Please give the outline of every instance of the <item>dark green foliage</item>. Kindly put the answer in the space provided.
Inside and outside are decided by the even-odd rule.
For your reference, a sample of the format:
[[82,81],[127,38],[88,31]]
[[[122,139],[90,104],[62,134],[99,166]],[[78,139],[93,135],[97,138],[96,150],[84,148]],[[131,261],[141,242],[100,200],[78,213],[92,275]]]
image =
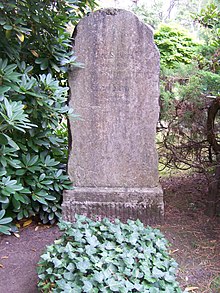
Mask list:
[[161,73],[161,104],[160,123],[158,141],[158,146],[161,166],[172,168],[187,169],[193,168],[195,170],[201,172],[209,172],[211,165],[209,159],[209,145],[207,142],[207,132],[206,128],[207,122],[207,111],[211,102],[218,95],[220,79],[218,74],[198,69],[198,64],[194,63],[190,65],[181,64],[174,69],[163,69]]
[[49,71],[54,70],[58,72],[62,71],[66,72],[68,64],[75,64],[76,57],[72,55],[71,49],[69,50],[71,42],[69,33],[66,29],[68,23],[76,24],[80,17],[84,15],[87,11],[88,7],[94,8],[96,2],[92,0],[87,1],[83,0],[61,0],[57,1],[47,0],[4,0],[0,2],[0,36],[1,40],[0,47],[1,57],[6,57],[14,61],[24,61],[29,64],[35,64],[32,73],[42,73],[42,71]]
[[204,39],[205,43],[201,49],[201,53],[202,57],[200,63],[200,67],[207,70],[217,73],[219,73],[220,67],[220,38],[220,3],[215,5],[214,1],[201,10],[199,14],[194,15],[195,21],[201,25],[200,34],[203,39]]
[[10,235],[10,228],[11,230],[10,226],[6,225],[9,224],[12,220],[12,218],[8,217],[4,217],[5,213],[5,210],[1,210],[0,213],[0,233],[1,233],[5,234]]
[[[219,10],[217,5],[210,4],[195,16],[195,20],[205,27],[206,39],[202,41],[199,46],[192,40],[188,43],[186,51],[182,45],[183,50],[180,55],[175,53],[175,48],[179,48],[179,44],[185,43],[185,38],[176,38],[176,33],[168,34],[168,39],[163,42],[162,34],[165,39],[165,33],[161,34],[159,30],[159,49],[161,53],[162,62],[161,79],[161,110],[158,140],[159,155],[161,164],[170,168],[191,169],[208,174],[212,170],[215,163],[215,157],[211,155],[209,144],[207,140],[207,115],[208,109],[214,100],[219,97],[219,85],[220,81],[219,68],[219,45],[217,46],[219,30]],[[215,131],[219,132],[219,119],[217,114],[215,124]],[[201,27],[200,32],[203,37],[204,33]],[[170,61],[177,60],[180,58],[178,63]],[[190,42],[195,45],[191,48]],[[155,41],[158,42],[158,36]]]
[[95,293],[104,292],[118,292],[122,293],[131,292],[166,292],[168,293],[181,292],[175,279],[175,274],[177,265],[175,261],[168,256],[167,249],[167,243],[160,231],[149,227],[145,228],[143,224],[138,220],[136,222],[129,220],[126,225],[117,220],[113,224],[107,219],[95,222],[83,216],[77,216],[74,224],[65,222],[61,222],[59,225],[64,232],[63,236],[52,245],[47,247],[46,251],[42,256],[38,265],[39,287],[44,292],[72,292],[76,293],[91,292]]
[[76,117],[66,104],[68,92],[67,81],[67,71],[70,66],[79,66],[73,53],[70,49],[71,45],[70,33],[66,29],[67,23],[75,24],[80,17],[86,12],[88,5],[93,8],[95,1],[77,1],[63,0],[55,1],[41,0],[37,1],[29,0],[8,0],[0,2],[0,133],[0,233],[9,233],[9,222],[13,219],[27,218],[33,215],[39,214],[41,220],[45,223],[49,222],[53,223],[60,214],[61,195],[63,190],[71,188],[71,183],[66,174],[67,150],[67,136],[63,136],[63,127],[67,117]]
[[[202,25],[207,28],[212,29],[214,28],[219,30],[220,28],[220,13],[219,9],[220,7],[220,3],[217,4],[213,2],[211,3],[209,3],[206,7],[202,8],[200,12],[199,13],[194,15],[194,19],[200,23]],[[216,31],[217,34],[219,34],[219,31]],[[219,2],[218,0],[217,2]]]
[[179,63],[188,64],[192,63],[195,56],[198,48],[198,44],[190,37],[189,33],[183,29],[178,27],[177,25],[173,26],[163,24],[165,25],[161,25],[154,35],[155,42],[160,52],[161,58],[161,65],[167,68],[173,68]]

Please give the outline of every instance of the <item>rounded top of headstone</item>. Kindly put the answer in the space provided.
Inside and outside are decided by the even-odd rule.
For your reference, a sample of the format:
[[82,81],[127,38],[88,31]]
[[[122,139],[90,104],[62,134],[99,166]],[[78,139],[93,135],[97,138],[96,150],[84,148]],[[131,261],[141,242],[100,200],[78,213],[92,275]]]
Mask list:
[[125,22],[129,22],[130,17],[131,18],[136,19],[139,23],[140,24],[147,27],[153,36],[153,30],[151,26],[145,23],[136,15],[132,12],[124,9],[114,8],[102,8],[100,9],[90,13],[88,13],[86,17],[80,20],[80,22],[84,20],[86,20],[87,17],[98,17],[115,16],[119,16],[124,19]]
[[119,13],[124,11],[129,12],[123,9],[113,8],[102,8],[104,9],[100,9],[95,12],[96,13],[100,13],[110,15],[115,15]]
[[[94,34],[98,31],[100,36],[100,31],[104,32],[108,35],[112,35],[114,30],[120,31],[121,34],[127,34],[131,39],[131,41],[139,42],[138,39],[142,39],[149,43],[150,46],[154,47],[154,48],[159,56],[159,51],[153,41],[153,30],[151,26],[146,24],[140,19],[132,12],[124,9],[112,8],[104,8],[88,13],[85,17],[80,20],[73,33],[73,43],[74,45],[76,35],[78,34],[78,30],[83,31],[82,35],[86,38]],[[137,37],[136,41],[134,39],[135,35]]]

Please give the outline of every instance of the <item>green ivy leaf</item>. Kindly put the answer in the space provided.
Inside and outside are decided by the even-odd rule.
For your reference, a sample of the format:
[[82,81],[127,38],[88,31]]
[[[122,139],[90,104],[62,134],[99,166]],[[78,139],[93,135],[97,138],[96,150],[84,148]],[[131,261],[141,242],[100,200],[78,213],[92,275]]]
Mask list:
[[73,281],[75,279],[75,275],[71,272],[64,272],[64,275],[63,275],[66,280],[69,281]]
[[164,277],[165,273],[161,270],[156,267],[153,267],[152,274],[153,277],[156,278],[160,278]]
[[94,236],[90,236],[86,237],[87,242],[93,247],[95,247],[99,245],[99,242],[96,236],[92,235]]
[[[134,291],[141,292],[149,292],[152,287],[152,292],[161,292],[163,291],[180,293],[178,285],[175,280],[175,264],[163,248],[151,249],[145,249],[155,247],[158,239],[161,239],[161,242],[166,243],[162,235],[158,230],[154,230],[150,227],[146,228],[138,223],[131,221],[127,224],[122,224],[120,221],[114,224],[105,219],[100,222],[95,222],[83,216],[76,215],[76,223],[61,222],[60,227],[65,231],[60,240],[54,242],[54,245],[47,249],[47,253],[43,255],[41,259],[44,263],[44,267],[47,269],[51,268],[51,263],[55,264],[51,274],[55,274],[54,276],[62,275],[63,281],[59,280],[54,282],[56,290],[66,291],[68,287],[69,292],[95,292],[117,292],[126,293]],[[116,231],[119,231],[119,225],[124,240],[119,250],[113,249],[119,247],[117,240],[117,236]],[[139,240],[134,242],[134,244],[130,245],[129,237],[134,237],[134,232]],[[101,226],[107,226],[108,230],[99,231]],[[96,241],[100,242],[97,246],[93,246]],[[163,269],[159,269],[157,265],[162,266],[163,263]],[[148,235],[144,241],[143,235]],[[53,284],[55,279],[50,279]],[[105,249],[107,245],[111,249]],[[139,252],[141,247],[143,248],[141,253]],[[46,276],[40,280],[46,280]],[[41,274],[46,270],[41,270]],[[48,210],[51,210],[48,205]]]
[[121,288],[120,282],[119,282],[112,278],[109,278],[108,281],[109,287],[112,292],[120,292],[120,286]]
[[77,263],[76,264],[77,269],[81,272],[84,273],[90,268],[90,262],[86,260],[83,259]]
[[[59,268],[63,266],[62,260],[59,259],[55,257],[51,259],[53,263],[55,268]],[[44,256],[47,258],[48,256],[49,255]],[[46,260],[45,257],[44,259]]]
[[115,248],[115,244],[113,242],[107,241],[105,244],[105,249],[108,250],[114,250]]
[[92,292],[93,286],[92,282],[88,280],[83,280],[83,285],[84,283],[82,290],[83,288],[84,292],[88,293]]
[[103,283],[104,276],[102,272],[97,272],[99,271],[95,272],[93,276],[95,281],[97,281],[99,283]]

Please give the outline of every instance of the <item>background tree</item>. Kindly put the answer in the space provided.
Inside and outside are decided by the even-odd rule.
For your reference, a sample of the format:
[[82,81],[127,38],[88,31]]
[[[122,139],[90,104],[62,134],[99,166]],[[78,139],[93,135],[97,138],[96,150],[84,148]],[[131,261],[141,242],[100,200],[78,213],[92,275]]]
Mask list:
[[[194,19],[200,26],[198,33],[202,42],[197,43],[191,39],[194,44],[193,46],[189,44],[190,39],[178,34],[179,40],[173,28],[169,33],[160,28],[155,34],[155,40],[161,53],[161,62],[162,66],[161,77],[161,104],[162,108],[159,127],[159,141],[160,163],[169,168],[192,169],[195,171],[205,173],[211,181],[210,172],[212,174],[216,164],[219,165],[218,156],[217,157],[217,162],[211,153],[210,142],[216,156],[219,150],[216,153],[215,146],[218,139],[215,133],[219,128],[219,122],[216,115],[219,108],[219,85],[220,81],[219,68],[219,10],[217,5],[213,3],[204,8],[199,14],[194,15]],[[215,183],[215,189],[211,183],[211,189],[210,193],[212,198],[212,203],[209,208],[209,212],[214,215],[218,210],[217,205],[218,199],[216,185],[220,177],[214,181]],[[208,134],[207,138],[207,120],[208,116]],[[214,118],[216,123],[214,131]],[[186,48],[181,45],[185,43]],[[217,168],[216,176],[219,173]]]
[[200,12],[200,10],[208,4],[209,0],[181,0],[183,1],[175,0],[166,1],[158,0],[152,1],[136,1],[136,5],[134,6],[133,10],[144,22],[150,24],[156,30],[161,23],[169,23],[173,22],[177,24],[181,25],[193,32],[198,30],[198,26],[193,20],[192,15]]
[[[212,97],[212,101],[208,109],[207,126],[207,139],[210,146],[210,154],[212,149],[215,156],[215,170],[214,177],[209,187],[210,202],[208,209],[209,214],[213,216],[220,210],[220,197],[219,193],[220,185],[220,159],[219,126],[219,122],[218,112],[220,108],[220,94],[219,89]],[[204,51],[208,52],[208,59],[206,56],[206,67],[211,71],[219,75],[220,75],[220,10],[220,6],[219,1],[217,1],[209,5],[204,9],[201,10],[200,14],[196,15],[195,19],[204,28],[203,33],[206,43],[205,49]],[[211,159],[212,162],[212,156]]]
[[157,28],[158,25],[162,22],[163,22],[164,14],[163,5],[163,1],[161,0],[156,0],[152,3],[153,2],[147,2],[143,4],[139,5],[137,1],[136,4],[134,8],[133,9],[134,13],[138,15],[144,22],[152,26],[153,28]]
[[200,12],[202,8],[206,6],[209,2],[209,0],[184,0],[180,1],[176,1],[175,4],[176,13],[174,15],[174,19],[172,20],[180,24],[190,31],[195,33],[195,34],[199,32],[199,27],[195,21],[194,20],[193,15],[194,15]]

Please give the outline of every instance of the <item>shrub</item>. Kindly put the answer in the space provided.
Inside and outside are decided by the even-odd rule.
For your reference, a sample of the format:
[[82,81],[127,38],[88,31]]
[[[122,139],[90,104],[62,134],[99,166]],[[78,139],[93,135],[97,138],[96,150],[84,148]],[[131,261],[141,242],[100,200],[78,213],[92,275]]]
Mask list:
[[67,138],[61,122],[68,117],[75,117],[66,104],[68,92],[67,81],[67,73],[70,66],[79,66],[71,49],[71,41],[70,34],[67,30],[67,23],[75,24],[85,14],[88,7],[93,8],[95,4],[94,0],[81,0],[77,1],[69,0],[56,1],[52,0],[1,0],[0,5],[0,139],[0,233],[10,234],[10,222],[14,219],[18,220],[38,214],[43,223],[53,223],[60,214],[60,208],[62,190],[70,188],[71,183],[66,174],[67,150]]
[[197,54],[196,53],[198,50],[198,43],[194,41],[187,31],[177,25],[173,25],[161,24],[157,31],[154,34],[154,39],[157,46],[160,52],[161,61],[161,65],[166,68],[174,68],[180,63],[187,64],[191,64],[193,60]]
[[0,160],[0,200],[2,211],[7,211],[8,215],[19,220],[26,217],[39,213],[41,220],[45,223],[49,221],[53,222],[55,218],[59,216],[61,192],[65,188],[69,188],[70,182],[64,172],[65,165],[63,165],[56,158],[54,154],[54,150],[59,147],[60,154],[64,154],[65,145],[63,140],[57,136],[56,132],[62,117],[70,113],[70,109],[66,106],[67,92],[68,88],[59,85],[59,81],[54,79],[51,74],[41,75],[38,77],[29,76],[28,73],[31,69],[26,67],[24,62],[20,64],[21,70],[19,69],[17,64],[8,64],[7,58],[4,61],[0,58],[0,71],[2,79],[2,87],[4,91],[0,98],[1,103],[0,108],[0,138],[1,144],[0,151],[1,155]]
[[159,230],[153,229],[149,227],[145,228],[139,220],[135,221],[128,220],[126,225],[117,220],[113,223],[106,219],[99,221],[93,221],[83,216],[76,216],[76,223],[60,222],[59,227],[65,232],[59,240],[55,240],[53,245],[47,247],[46,251],[42,256],[38,264],[39,288],[46,292],[91,292],[95,293],[102,292],[156,292],[181,292],[175,279],[175,275],[177,264],[174,260],[170,258],[167,252],[167,242]]

